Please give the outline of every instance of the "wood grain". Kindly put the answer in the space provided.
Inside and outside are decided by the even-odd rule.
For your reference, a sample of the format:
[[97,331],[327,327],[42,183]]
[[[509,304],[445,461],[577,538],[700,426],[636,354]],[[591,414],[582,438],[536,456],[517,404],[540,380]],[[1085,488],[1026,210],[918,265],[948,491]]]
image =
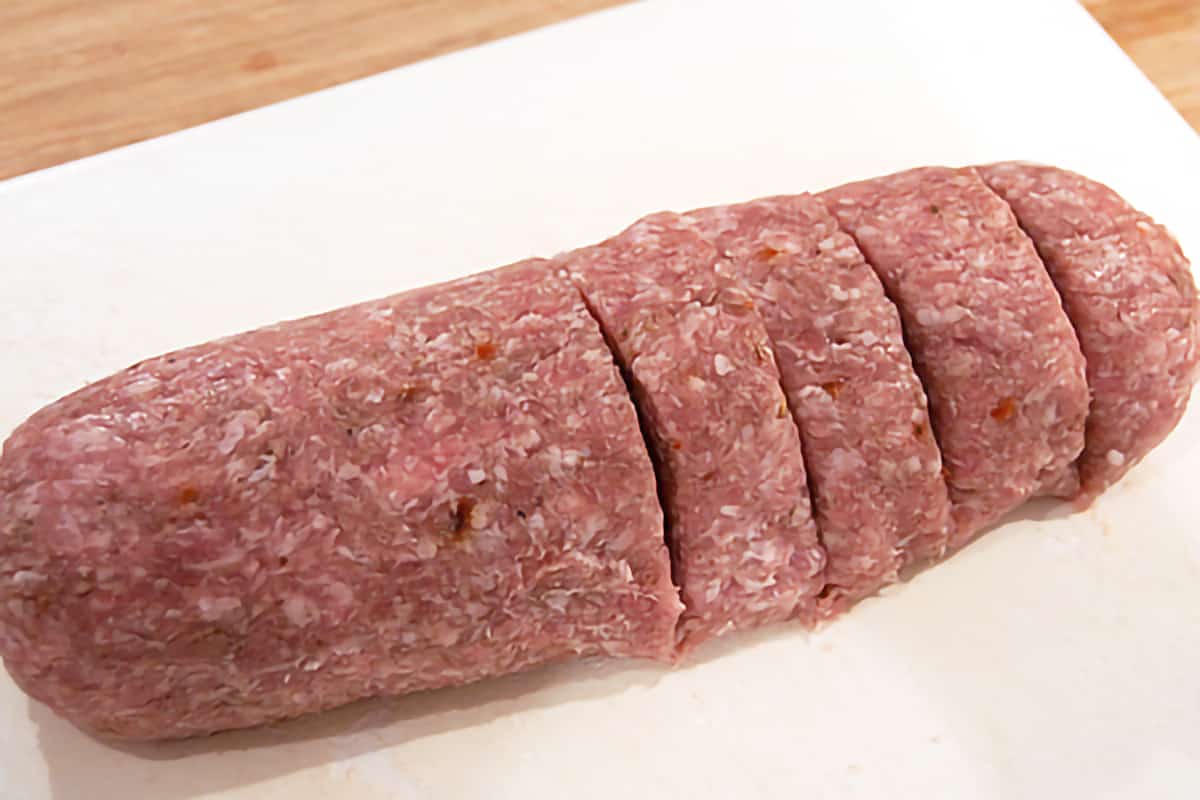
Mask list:
[[12,176],[198,124],[620,3],[614,0],[335,0],[23,0],[0,3],[0,178]]
[[[127,144],[620,3],[614,0],[206,0],[15,0],[0,4],[0,178],[9,177]],[[1085,0],[1085,4],[1196,127],[1200,127],[1200,0]]]
[[1084,4],[1110,35],[1158,87],[1195,129],[1200,130],[1200,0],[1084,0]]

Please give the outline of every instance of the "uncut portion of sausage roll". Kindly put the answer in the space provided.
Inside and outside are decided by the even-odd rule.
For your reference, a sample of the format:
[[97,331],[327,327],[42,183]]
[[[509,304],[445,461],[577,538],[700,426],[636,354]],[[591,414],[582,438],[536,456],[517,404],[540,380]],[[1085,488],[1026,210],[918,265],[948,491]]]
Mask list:
[[633,408],[609,351],[574,287],[537,261],[269,328],[149,360],[81,390],[37,413],[10,437],[0,461],[0,651],[11,674],[26,691],[83,728],[121,738],[172,738],[254,725],[333,707],[363,697],[455,685],[582,653],[670,659],[680,604],[672,583],[655,483]]

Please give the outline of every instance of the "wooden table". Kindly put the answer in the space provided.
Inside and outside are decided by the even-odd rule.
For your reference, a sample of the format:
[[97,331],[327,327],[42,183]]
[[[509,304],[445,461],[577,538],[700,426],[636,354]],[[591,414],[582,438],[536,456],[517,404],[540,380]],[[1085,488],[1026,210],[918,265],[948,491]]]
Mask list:
[[[194,125],[433,56],[621,3],[617,0],[201,0],[14,0],[0,4],[0,179],[13,176]],[[1191,123],[1200,129],[1200,0],[1084,0],[1086,5]]]

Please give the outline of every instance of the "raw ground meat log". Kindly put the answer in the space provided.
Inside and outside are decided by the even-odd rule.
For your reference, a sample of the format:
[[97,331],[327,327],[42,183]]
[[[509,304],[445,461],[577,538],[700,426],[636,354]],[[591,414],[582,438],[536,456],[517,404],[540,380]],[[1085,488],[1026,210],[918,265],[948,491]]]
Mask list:
[[1082,449],[1088,397],[1083,355],[1055,289],[1031,242],[1020,229],[1009,207],[971,170],[924,168],[835,188],[820,195],[827,206],[854,238],[898,307],[909,347],[929,400],[934,429],[946,467],[955,524],[951,547],[958,547],[970,540],[978,531],[1035,494],[1073,495],[1078,485],[1073,463]]
[[1153,447],[1180,418],[1197,371],[1200,308],[1186,261],[1167,233],[1103,186],[1055,168],[1002,164],[974,169],[925,168],[809,194],[646,218],[601,244],[198,346],[141,363],[48,405],[15,430],[0,453],[0,656],[23,689],[87,731],[120,738],[165,739],[256,725],[371,697],[460,684],[560,659],[592,655],[674,660],[712,636],[781,620],[819,623],[908,569],[938,559],[1027,498],[1041,493],[1092,499]]
[[609,350],[574,287],[535,261],[453,283],[268,328],[141,363],[40,411],[11,436],[0,466],[0,647],[9,671],[27,691],[84,728],[124,738],[169,738],[247,726],[344,704],[357,698],[458,684],[581,653],[670,658],[680,604],[670,578],[653,472],[638,432],[636,416]]
[[812,516],[799,437],[788,410],[767,334],[749,296],[738,284],[716,270],[721,261],[715,249],[675,214],[660,214],[642,220],[604,243],[565,254],[559,260],[581,287],[628,376],[660,474],[661,490],[677,583],[685,605],[678,635],[685,649],[734,628],[749,628],[798,615],[812,618],[825,562]]
[[1149,217],[1133,209],[1111,189],[1079,175],[1052,167],[1018,163],[1003,163],[978,168],[987,183],[1010,204],[1019,221],[1034,242],[1051,275],[1076,330],[1085,357],[1092,402],[1087,424],[1085,449],[1078,462],[1081,483],[1080,502],[1084,506],[1121,477],[1167,435],[1182,417],[1196,375],[1200,321],[1196,290],[1185,258],[1175,240]]
[[929,424],[925,396],[903,342],[899,316],[853,241],[813,196],[799,194],[689,212],[686,218],[727,257],[756,302],[773,345],[788,401],[801,435],[815,516],[827,558],[822,613],[834,614],[895,578],[901,565],[930,561],[943,553],[949,529],[949,504],[940,455]]

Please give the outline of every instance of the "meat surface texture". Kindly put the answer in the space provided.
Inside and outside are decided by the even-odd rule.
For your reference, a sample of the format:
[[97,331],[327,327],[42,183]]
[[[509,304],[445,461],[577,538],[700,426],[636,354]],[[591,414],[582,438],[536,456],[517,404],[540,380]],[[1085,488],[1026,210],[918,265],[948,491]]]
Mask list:
[[1073,463],[1083,447],[1088,398],[1084,361],[1075,334],[1042,262],[1007,205],[970,169],[922,168],[831,189],[820,197],[856,241],[899,309],[906,339],[929,400],[934,429],[946,469],[954,520],[951,548],[965,544],[984,527],[1036,494],[1074,495],[1078,481]]
[[0,463],[0,646],[10,673],[28,692],[84,728],[125,738],[170,738],[258,724],[374,696],[459,684],[579,653],[670,658],[678,612],[651,464],[639,438],[635,413],[608,349],[575,289],[535,261],[460,281],[261,330],[154,359],[87,387],[38,413],[11,436]]
[[978,168],[987,183],[1010,204],[1020,222],[1037,246],[1076,329],[1085,358],[1092,401],[1086,432],[1086,445],[1078,463],[1081,482],[1080,503],[1086,505],[1135,465],[1173,429],[1183,414],[1196,375],[1200,326],[1196,289],[1181,249],[1164,228],[1133,208],[1109,188],[1077,174],[1052,167],[1009,162]]
[[815,517],[828,560],[822,604],[823,614],[833,614],[895,579],[901,566],[933,560],[944,551],[949,528],[949,504],[940,455],[929,422],[925,396],[903,341],[899,316],[853,241],[813,195],[797,195],[692,211],[685,218],[727,257],[758,306],[774,348],[788,402],[801,434]]
[[84,729],[110,738],[168,739],[252,726],[374,697],[453,686],[562,659],[599,655],[674,661],[716,636],[780,621],[818,625],[890,582],[955,550],[1028,498],[1047,494],[1089,502],[1155,446],[1180,419],[1197,373],[1200,308],[1186,260],[1167,232],[1102,185],[1055,168],[1009,163],[973,168],[921,168],[826,191],[647,217],[603,243],[236,336],[144,361],[44,407],[13,432],[0,454],[0,658],[25,692]]
[[674,214],[660,214],[642,220],[609,241],[564,255],[559,259],[581,287],[626,371],[657,464],[676,580],[685,606],[678,633],[685,649],[733,628],[747,628],[800,615],[812,618],[825,562],[812,516],[799,437],[789,412],[768,337],[752,300],[738,282],[721,273],[717,250]]

